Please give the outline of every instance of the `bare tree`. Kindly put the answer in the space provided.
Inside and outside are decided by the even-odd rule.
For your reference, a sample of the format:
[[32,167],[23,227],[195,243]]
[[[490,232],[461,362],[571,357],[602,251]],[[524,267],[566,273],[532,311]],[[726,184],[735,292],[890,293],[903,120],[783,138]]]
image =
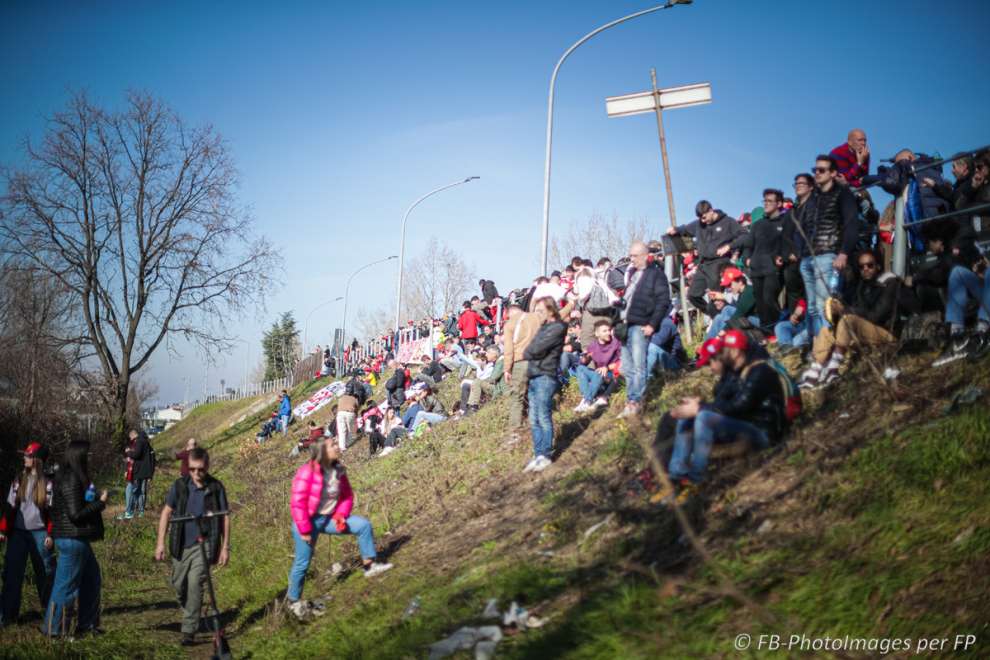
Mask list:
[[424,253],[409,262],[404,275],[407,285],[404,289],[402,321],[409,319],[438,318],[447,312],[456,311],[475,285],[473,272],[456,252],[435,237],[431,237]]
[[385,307],[369,310],[363,307],[358,310],[356,324],[358,330],[359,336],[366,339],[370,339],[386,335],[391,333],[393,320],[392,313],[389,309]]
[[551,241],[551,262],[562,267],[575,256],[579,256],[596,261],[601,257],[606,256],[614,260],[621,258],[633,240],[649,240],[658,236],[663,232],[655,224],[651,230],[650,221],[644,217],[623,221],[614,212],[609,218],[596,211],[589,215],[583,222],[571,224],[566,235],[553,237]]
[[84,335],[99,364],[107,387],[103,395],[113,421],[116,441],[122,442],[130,382],[158,348],[179,336],[197,344],[206,356],[231,350],[232,342],[224,320],[259,303],[280,260],[264,238],[253,238],[252,221],[235,197],[237,173],[225,143],[211,126],[190,128],[162,102],[142,93],[130,93],[123,112],[108,112],[92,104],[83,93],[73,97],[66,110],[53,115],[40,146],[25,140],[25,167],[6,171],[5,221],[0,229],[0,250],[51,275],[75,295],[84,324]]

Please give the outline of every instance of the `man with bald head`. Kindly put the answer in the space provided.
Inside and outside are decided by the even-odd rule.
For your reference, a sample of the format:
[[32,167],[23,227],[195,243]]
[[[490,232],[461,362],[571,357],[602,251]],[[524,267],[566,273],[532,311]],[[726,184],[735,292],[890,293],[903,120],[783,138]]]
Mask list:
[[838,180],[854,187],[860,187],[862,183],[862,178],[869,173],[870,153],[865,132],[861,129],[855,128],[848,133],[847,142],[837,147],[829,153],[835,159],[838,171]]
[[640,414],[646,383],[647,352],[651,337],[660,327],[662,321],[670,311],[670,299],[667,279],[663,269],[655,262],[650,261],[648,248],[643,242],[637,240],[632,243],[629,250],[630,263],[625,274],[624,304],[621,310],[621,320],[627,324],[627,331],[621,351],[621,370],[627,384],[627,405],[619,417],[626,417]]

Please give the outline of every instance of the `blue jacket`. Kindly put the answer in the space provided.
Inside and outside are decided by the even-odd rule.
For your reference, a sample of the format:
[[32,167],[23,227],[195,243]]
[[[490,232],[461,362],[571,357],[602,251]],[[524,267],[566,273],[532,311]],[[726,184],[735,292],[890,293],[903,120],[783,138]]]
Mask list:
[[677,325],[674,322],[672,318],[668,315],[662,320],[659,330],[651,336],[651,342],[671,354],[675,354],[681,350],[682,346]]
[[289,396],[285,394],[282,399],[279,410],[279,417],[291,416],[291,404]]

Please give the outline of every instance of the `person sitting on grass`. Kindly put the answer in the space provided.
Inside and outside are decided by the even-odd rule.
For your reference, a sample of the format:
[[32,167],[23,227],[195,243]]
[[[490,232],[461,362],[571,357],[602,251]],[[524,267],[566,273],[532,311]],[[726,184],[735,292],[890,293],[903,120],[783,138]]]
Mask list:
[[809,389],[832,384],[839,376],[839,371],[850,351],[855,348],[861,350],[866,347],[893,346],[897,340],[891,330],[897,319],[897,298],[900,287],[899,279],[891,272],[880,274],[881,262],[875,253],[865,251],[857,256],[859,276],[852,285],[844,288],[842,298],[828,298],[824,310],[825,315],[830,327],[824,327],[814,339],[812,349],[813,359],[810,366],[801,377],[799,387]]
[[696,397],[683,398],[679,405],[671,410],[671,416],[678,420],[673,452],[668,469],[670,480],[680,488],[675,500],[681,504],[694,494],[704,479],[710,453],[714,444],[748,441],[752,448],[763,449],[779,440],[786,425],[785,399],[778,372],[765,361],[752,357],[746,333],[731,329],[723,335],[721,346],[705,344],[699,364],[703,364],[707,349],[710,359],[722,362],[719,367],[723,372],[713,401],[707,403]]
[[476,378],[463,381],[461,391],[461,409],[466,415],[477,411],[480,405],[483,394],[491,398],[501,393],[504,379],[504,360],[495,347],[489,347],[481,357],[483,368],[477,372]]
[[366,518],[352,514],[354,496],[344,467],[340,460],[340,450],[331,442],[325,441],[311,446],[309,460],[298,468],[292,483],[290,505],[292,521],[291,529],[295,547],[294,559],[289,574],[287,597],[289,611],[302,621],[310,613],[319,616],[324,612],[307,601],[301,600],[304,581],[320,534],[340,535],[349,534],[356,535],[366,577],[374,577],[392,568],[392,564],[379,562],[371,523]]
[[297,443],[290,452],[290,457],[296,457],[304,450],[309,448],[313,444],[323,440],[325,433],[324,428],[317,425],[312,419],[308,424],[308,435],[301,439]]
[[774,328],[777,346],[784,354],[800,350],[809,343],[809,335],[806,311],[808,305],[803,298],[798,300],[788,317],[778,322]]
[[603,319],[596,322],[594,326],[594,340],[586,349],[581,362],[576,369],[579,388],[583,398],[574,411],[580,413],[608,405],[608,398],[618,387],[618,380],[616,376],[620,366],[621,343],[612,334],[611,322]]

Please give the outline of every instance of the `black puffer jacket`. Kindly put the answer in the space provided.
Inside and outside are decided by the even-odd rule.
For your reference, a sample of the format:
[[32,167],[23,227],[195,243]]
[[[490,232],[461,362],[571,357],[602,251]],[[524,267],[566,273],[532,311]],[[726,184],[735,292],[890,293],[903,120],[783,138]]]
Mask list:
[[851,255],[855,250],[858,239],[858,206],[855,198],[846,185],[834,184],[828,192],[819,191],[815,192],[816,198],[815,212],[812,227],[803,227],[812,244],[813,254],[818,255],[831,253]]
[[712,224],[704,224],[699,219],[686,225],[675,227],[678,233],[692,236],[701,261],[708,261],[722,258],[716,253],[719,247],[729,244],[744,232],[738,221],[717,210],[718,217]]
[[716,387],[717,397],[712,403],[702,404],[702,409],[711,411],[752,424],[766,432],[771,444],[775,444],[780,438],[786,425],[785,403],[779,375],[774,368],[764,362],[744,369],[738,374],[727,372],[722,378],[722,382]]
[[105,504],[98,499],[86,503],[84,495],[89,484],[82,484],[80,480],[72,471],[62,469],[56,479],[52,512],[53,538],[70,538],[93,541],[100,540],[105,536],[102,515]]
[[385,382],[385,388],[388,393],[388,401],[389,407],[396,409],[400,408],[405,401],[404,389],[405,381],[405,370],[401,368],[397,368],[391,377]]
[[556,379],[568,325],[561,321],[553,321],[542,325],[536,335],[524,351],[524,360],[528,361],[527,377],[546,376]]
[[[638,282],[632,292],[632,298],[626,300],[627,306],[625,319],[628,325],[651,325],[654,331],[659,330],[661,322],[670,313],[670,298],[667,279],[664,271],[656,262],[649,265],[643,270]],[[632,269],[626,274],[626,293],[630,282]]]
[[844,293],[843,300],[848,308],[849,312],[867,320],[876,325],[889,329],[893,329],[897,313],[897,300],[900,287],[900,281],[894,274],[887,272],[871,280],[859,279]]
[[749,266],[750,274],[754,276],[769,276],[777,273],[778,267],[775,261],[777,257],[784,258],[785,242],[783,237],[784,229],[784,215],[779,215],[774,218],[766,218],[753,224],[748,231],[733,242],[733,248],[743,250],[750,261]]

